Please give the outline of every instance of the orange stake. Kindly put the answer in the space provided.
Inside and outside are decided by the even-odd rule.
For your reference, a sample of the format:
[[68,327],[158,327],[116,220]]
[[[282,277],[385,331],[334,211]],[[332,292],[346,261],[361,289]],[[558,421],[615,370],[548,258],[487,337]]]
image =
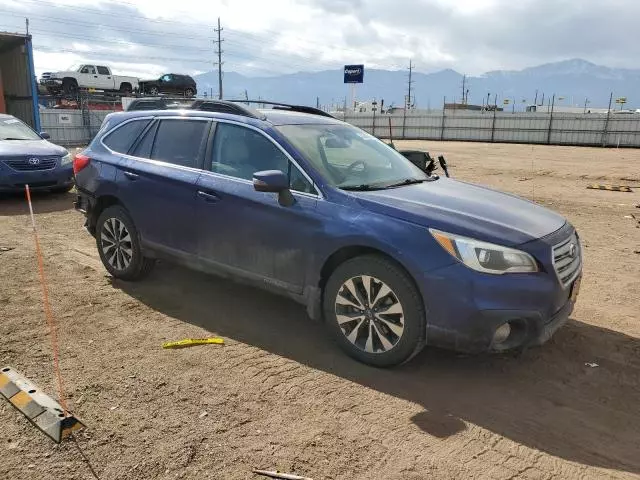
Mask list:
[[50,306],[47,285],[45,275],[43,258],[41,252],[32,205],[29,186],[25,184],[26,196],[30,213],[33,230],[40,282],[42,287],[43,305],[46,319],[50,332],[52,345],[54,364],[54,372],[55,372],[59,396],[59,402],[67,415],[68,410],[64,396],[63,384],[59,364],[59,349],[57,335],[57,330],[53,315]]

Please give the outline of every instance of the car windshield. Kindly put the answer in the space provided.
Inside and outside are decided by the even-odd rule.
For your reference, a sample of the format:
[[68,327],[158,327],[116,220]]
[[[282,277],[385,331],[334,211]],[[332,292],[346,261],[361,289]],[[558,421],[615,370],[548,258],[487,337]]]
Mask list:
[[277,128],[313,165],[329,183],[340,188],[365,190],[370,189],[386,188],[425,181],[428,177],[425,173],[396,151],[375,137],[353,126],[342,124],[309,124],[305,125],[284,125]]
[[0,140],[37,140],[41,139],[34,131],[17,119],[13,118],[6,118],[4,119],[0,118]]

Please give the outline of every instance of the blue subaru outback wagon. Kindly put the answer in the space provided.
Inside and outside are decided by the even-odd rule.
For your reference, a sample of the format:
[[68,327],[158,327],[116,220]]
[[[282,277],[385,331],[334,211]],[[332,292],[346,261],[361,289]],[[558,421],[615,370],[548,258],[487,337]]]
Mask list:
[[311,318],[323,320],[339,345],[351,356],[375,366],[391,366],[408,360],[427,344],[468,352],[499,351],[543,344],[570,316],[578,292],[582,267],[581,245],[575,230],[562,216],[526,200],[480,186],[427,174],[389,146],[367,133],[311,108],[279,105],[267,110],[256,110],[230,102],[209,102],[208,108],[127,112],[108,115],[93,143],[73,160],[78,196],[75,207],[86,214],[86,228],[94,235],[104,267],[116,278],[134,281],[149,272],[157,258],[169,259],[189,267],[244,281],[303,302]]

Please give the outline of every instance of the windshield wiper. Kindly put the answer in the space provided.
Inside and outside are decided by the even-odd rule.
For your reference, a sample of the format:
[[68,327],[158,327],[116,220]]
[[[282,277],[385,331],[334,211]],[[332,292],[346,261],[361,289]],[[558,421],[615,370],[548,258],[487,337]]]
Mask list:
[[1,138],[0,140],[27,140],[29,139],[22,138],[12,137],[8,137],[6,138]]
[[368,184],[361,184],[359,185],[353,185],[339,186],[340,189],[350,191],[369,191],[380,190],[385,188],[387,187],[376,186]]
[[383,188],[391,188],[409,185],[422,183],[426,181],[426,179],[410,178],[408,178],[393,184],[387,185]]

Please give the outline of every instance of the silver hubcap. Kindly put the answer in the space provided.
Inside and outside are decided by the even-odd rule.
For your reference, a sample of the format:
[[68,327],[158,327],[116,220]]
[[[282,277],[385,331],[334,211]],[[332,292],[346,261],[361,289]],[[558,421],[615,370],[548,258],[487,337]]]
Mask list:
[[125,270],[130,265],[133,255],[131,237],[125,225],[118,218],[109,218],[104,223],[101,232],[101,246],[104,257],[111,266],[117,270]]
[[394,348],[402,336],[405,324],[403,308],[397,297],[387,284],[376,278],[371,276],[362,275],[351,278],[344,283],[338,292],[335,302],[335,310],[337,321],[345,337],[355,346],[368,353],[383,353]]

